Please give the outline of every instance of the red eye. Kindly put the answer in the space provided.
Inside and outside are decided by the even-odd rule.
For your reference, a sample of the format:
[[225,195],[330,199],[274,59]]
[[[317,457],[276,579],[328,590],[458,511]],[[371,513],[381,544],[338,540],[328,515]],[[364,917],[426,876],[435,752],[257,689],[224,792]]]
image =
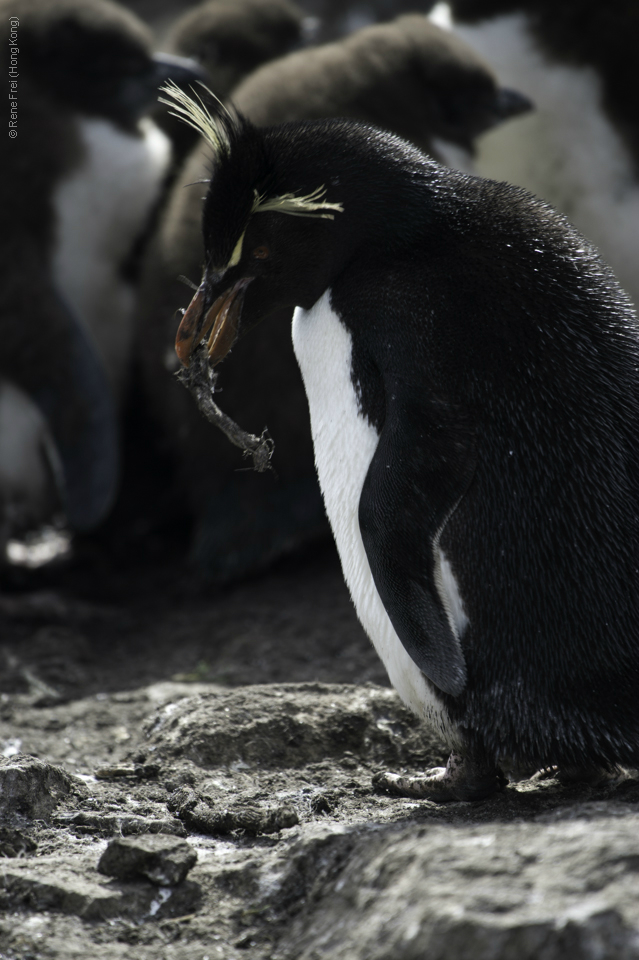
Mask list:
[[260,245],[253,250],[252,253],[253,258],[261,260],[267,259],[270,255],[270,251],[267,245]]

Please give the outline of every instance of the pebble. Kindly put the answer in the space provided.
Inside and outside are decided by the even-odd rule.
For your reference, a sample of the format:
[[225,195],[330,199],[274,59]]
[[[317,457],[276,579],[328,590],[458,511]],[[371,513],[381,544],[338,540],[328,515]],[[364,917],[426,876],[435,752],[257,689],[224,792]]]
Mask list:
[[197,853],[186,841],[161,834],[148,834],[133,838],[116,838],[111,841],[103,853],[98,864],[98,871],[106,875],[125,880],[143,876],[155,885],[163,887],[174,886],[182,882],[197,861]]

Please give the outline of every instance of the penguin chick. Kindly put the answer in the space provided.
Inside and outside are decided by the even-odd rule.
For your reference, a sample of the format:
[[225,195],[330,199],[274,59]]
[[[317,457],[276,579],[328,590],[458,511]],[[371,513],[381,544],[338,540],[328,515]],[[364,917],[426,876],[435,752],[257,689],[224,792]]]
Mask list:
[[261,127],[291,120],[342,117],[363,120],[395,132],[446,162],[450,151],[452,165],[470,165],[475,137],[509,118],[531,110],[532,102],[514,90],[500,89],[489,67],[470,47],[418,14],[402,16],[390,23],[370,26],[334,43],[290,54],[255,71],[232,94],[236,108]]
[[192,9],[176,21],[167,38],[168,47],[183,56],[192,58],[202,65],[209,77],[209,84],[219,98],[225,98],[241,80],[266,62],[286,53],[301,42],[303,16],[301,10],[289,0],[208,0]]
[[[242,343],[221,374],[225,412],[259,436],[266,423],[278,439],[274,465],[280,482],[238,472],[239,456],[202,418],[183,389],[173,380],[176,310],[186,304],[186,291],[176,277],[199,277],[203,254],[200,223],[202,186],[183,187],[208,176],[210,149],[204,140],[189,160],[172,193],[149,261],[140,301],[145,380],[154,412],[176,453],[181,475],[198,521],[193,550],[195,563],[214,579],[227,579],[268,563],[281,552],[327,532],[316,477],[304,389],[290,342],[290,309]],[[367,28],[344,41],[297,53],[262,67],[236,90],[233,97],[257,124],[326,116],[348,116],[382,123],[431,149],[437,144],[441,154],[455,152],[469,162],[474,134],[530,104],[496,86],[493,76],[469,48],[421,16],[408,16],[386,25]]]
[[120,391],[128,359],[133,289],[121,274],[123,263],[153,204],[170,150],[162,133],[140,124],[139,117],[155,99],[157,86],[170,76],[185,79],[183,64],[152,59],[144,26],[120,7],[101,0],[0,0],[0,34],[8,46],[12,23],[18,23],[18,75],[14,81],[18,106],[17,137],[2,140],[0,200],[7,226],[0,241],[0,328],[2,335],[0,366],[0,556],[7,538],[41,524],[63,510],[73,530],[90,530],[104,518],[114,501],[118,475],[117,417],[113,394]]
[[260,130],[242,117],[179,98],[184,115],[203,130],[216,157],[203,211],[205,265],[202,283],[179,328],[175,347],[183,364],[204,349],[212,365],[221,362],[238,337],[282,307],[295,307],[293,341],[309,403],[317,471],[345,576],[357,612],[403,701],[447,738],[452,751],[448,767],[420,781],[420,794],[442,799],[484,797],[501,787],[500,761],[577,769],[639,762],[637,581],[639,430],[639,322],[625,294],[594,249],[559,213],[520,189],[449,170],[396,136],[347,120],[298,122]]
[[[265,62],[285,54],[301,42],[302,12],[289,0],[209,0],[190,10],[176,21],[169,33],[166,42],[167,48],[200,64],[206,74],[205,81],[218,97],[225,98],[242,79]],[[167,110],[159,109],[154,116],[159,125],[170,137],[180,165],[198,140],[194,130],[178,122]]]
[[610,0],[604,4],[564,0],[559,4],[546,0],[452,0],[455,32],[489,61],[502,81],[526,92],[536,102],[536,113],[487,136],[480,142],[476,168],[483,175],[519,184],[557,206],[595,243],[637,306],[639,300],[639,116],[637,108],[636,59],[639,46],[639,5],[633,0]]
[[[171,146],[165,135],[145,117],[155,104],[158,87],[170,77],[179,83],[200,76],[175,57],[151,56],[150,36],[139,19],[110,0],[0,0],[4,24],[13,14],[20,19],[20,92],[23,105],[29,104],[29,116],[22,120],[42,129],[57,120],[57,136],[68,138],[68,166],[49,177],[47,209],[39,215],[53,218],[54,245],[51,251],[51,266],[56,286],[75,316],[89,328],[104,362],[116,397],[122,398],[131,349],[134,285],[126,275],[127,261],[158,199],[171,157]],[[25,148],[22,131],[13,154],[20,153],[20,177],[26,182],[48,178],[40,148],[31,154]]]

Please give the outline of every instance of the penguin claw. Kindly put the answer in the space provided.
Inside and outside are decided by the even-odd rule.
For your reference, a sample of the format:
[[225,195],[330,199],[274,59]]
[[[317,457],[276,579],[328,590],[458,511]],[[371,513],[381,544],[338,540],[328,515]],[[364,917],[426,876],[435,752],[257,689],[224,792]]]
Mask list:
[[558,769],[555,774],[560,783],[564,786],[569,786],[575,784],[580,784],[597,787],[613,786],[625,779],[623,771],[619,768],[608,770],[595,766],[571,767],[565,766]]
[[560,766],[554,765],[539,770],[527,778],[535,784],[547,780],[557,780],[562,786],[583,785],[595,787],[602,787],[613,786],[627,778],[626,772],[620,768],[607,769],[593,765],[575,766]]
[[554,779],[558,777],[558,769],[556,765],[542,768],[527,776],[525,774],[519,779],[527,779],[533,782],[540,782],[551,779]]
[[465,800],[480,800],[485,799],[504,789],[507,781],[496,767],[479,765],[456,754],[451,754],[446,767],[431,768],[422,776],[404,776],[387,772],[378,773],[373,778],[373,787],[391,795],[426,799],[436,802],[445,802]]

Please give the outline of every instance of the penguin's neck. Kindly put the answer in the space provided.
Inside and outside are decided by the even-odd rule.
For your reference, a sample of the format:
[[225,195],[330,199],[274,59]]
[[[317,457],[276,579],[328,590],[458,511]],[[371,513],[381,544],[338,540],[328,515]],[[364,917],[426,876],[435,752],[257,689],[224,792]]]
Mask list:
[[142,232],[159,193],[170,162],[171,148],[167,138],[152,121],[142,120],[136,134],[127,133],[105,119],[82,118],[78,122],[83,151],[83,159],[59,185],[54,195],[54,212],[56,219],[56,241],[53,259],[54,280],[65,301],[93,334],[117,397],[121,395],[124,385],[132,334],[134,289],[122,276],[122,267],[135,241]]
[[406,704],[419,716],[427,720],[450,742],[455,742],[455,735],[444,707],[402,645],[392,625],[376,589],[362,540],[359,523],[359,504],[363,486],[379,440],[378,432],[361,413],[352,375],[352,336],[332,307],[329,289],[310,310],[296,309],[293,321],[293,345],[302,374],[309,404],[316,465],[327,512],[340,556],[344,576],[361,623],[371,639],[387,671],[392,684]]
[[639,282],[636,268],[639,245],[639,187],[631,154],[602,106],[602,83],[594,69],[565,64],[544,54],[534,40],[530,20],[524,13],[515,13],[486,20],[476,25],[455,24],[455,31],[490,63],[502,84],[519,89],[531,97],[537,108],[526,116],[506,123],[480,138],[477,145],[476,168],[480,175],[520,185],[557,207],[597,246],[635,302],[639,303]]

